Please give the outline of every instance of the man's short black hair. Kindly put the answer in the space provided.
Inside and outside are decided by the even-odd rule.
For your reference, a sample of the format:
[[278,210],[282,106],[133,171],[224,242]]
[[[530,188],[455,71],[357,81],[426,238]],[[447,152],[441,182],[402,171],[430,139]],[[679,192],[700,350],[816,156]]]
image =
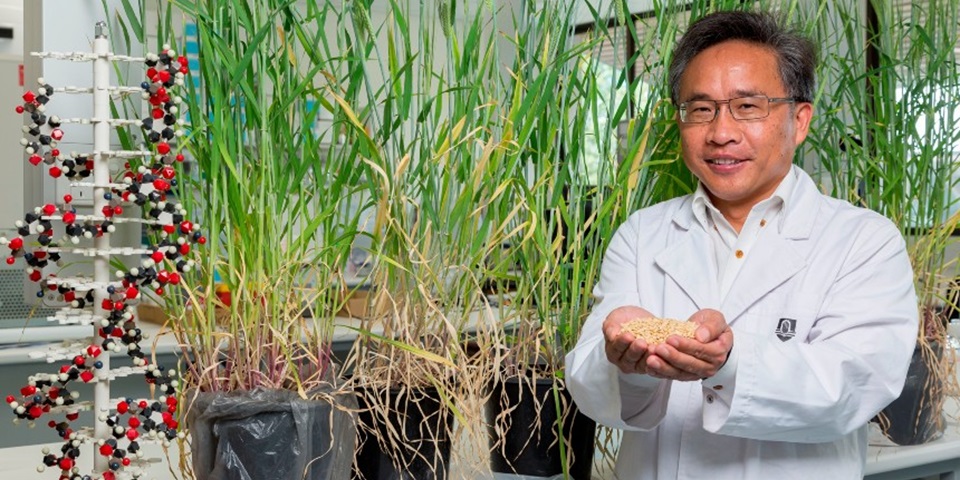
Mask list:
[[707,15],[693,23],[677,44],[669,69],[670,93],[672,101],[676,104],[680,103],[679,94],[680,78],[693,58],[705,49],[726,41],[741,40],[769,48],[777,55],[781,80],[790,97],[800,102],[812,102],[816,84],[815,73],[817,54],[814,43],[807,37],[787,24],[784,20],[768,12],[724,11]]

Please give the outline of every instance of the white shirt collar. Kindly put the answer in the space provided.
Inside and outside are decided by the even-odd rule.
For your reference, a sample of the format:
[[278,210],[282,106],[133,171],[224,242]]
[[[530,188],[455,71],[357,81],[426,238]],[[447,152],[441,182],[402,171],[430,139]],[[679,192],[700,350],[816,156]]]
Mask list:
[[[779,214],[786,209],[787,200],[791,195],[797,184],[799,167],[793,165],[787,174],[770,197],[761,201],[752,208],[751,212],[772,210],[778,213],[778,220],[777,225],[778,232],[782,230],[784,216]],[[717,222],[726,222],[720,211],[713,205],[702,183],[699,183],[693,195],[692,207],[694,216],[705,230],[712,230]]]

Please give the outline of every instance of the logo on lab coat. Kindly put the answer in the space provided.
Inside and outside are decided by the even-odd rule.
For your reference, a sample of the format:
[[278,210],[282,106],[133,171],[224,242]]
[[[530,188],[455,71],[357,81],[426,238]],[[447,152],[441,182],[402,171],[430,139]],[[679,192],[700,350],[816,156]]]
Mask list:
[[786,341],[794,337],[796,333],[796,320],[788,318],[780,318],[776,331],[778,338],[782,341]]

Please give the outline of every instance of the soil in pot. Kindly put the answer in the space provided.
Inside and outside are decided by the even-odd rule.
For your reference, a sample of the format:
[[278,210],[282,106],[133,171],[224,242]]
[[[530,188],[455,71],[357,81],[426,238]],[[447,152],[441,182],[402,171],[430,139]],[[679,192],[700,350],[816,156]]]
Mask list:
[[563,473],[564,457],[561,453],[561,445],[557,438],[558,417],[563,419],[564,452],[567,456],[570,478],[577,480],[590,480],[595,447],[595,422],[579,412],[567,391],[559,385],[561,411],[559,416],[554,395],[554,379],[542,378],[535,381],[514,377],[492,384],[492,394],[485,408],[487,424],[491,439],[491,468],[493,472],[542,477],[550,477]]

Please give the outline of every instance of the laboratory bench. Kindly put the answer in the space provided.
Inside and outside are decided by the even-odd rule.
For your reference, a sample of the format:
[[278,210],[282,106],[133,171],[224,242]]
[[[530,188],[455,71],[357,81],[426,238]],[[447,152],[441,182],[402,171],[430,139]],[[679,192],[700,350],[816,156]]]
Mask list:
[[914,446],[887,446],[886,440],[875,425],[871,424],[870,439],[871,445],[868,450],[864,480],[911,480],[933,478],[939,480],[960,480],[960,421],[960,402],[955,398],[950,398],[945,406],[944,413],[947,420],[947,425],[941,437],[926,444]]
[[[865,480],[914,480],[932,478],[940,480],[960,480],[960,425],[953,419],[942,437],[925,445],[902,447],[882,446],[871,446],[868,450]],[[20,479],[43,478],[52,473],[38,474],[37,467],[41,462],[43,445],[27,445],[0,449],[0,472],[4,473],[3,478],[16,478]],[[143,447],[147,457],[153,459],[153,463],[142,478],[160,480],[175,480],[180,478],[172,474],[164,463],[168,457],[159,445],[149,443]],[[78,464],[82,471],[89,471],[92,464],[92,453],[87,447]],[[459,472],[458,464],[452,463],[449,479],[456,480],[468,478]],[[594,476],[594,480],[616,480],[611,473],[598,470]],[[175,443],[168,453],[173,462],[177,462],[178,453]],[[487,477],[471,473],[468,477],[478,480],[493,480],[493,476]],[[59,443],[47,444],[52,449],[59,448]]]

